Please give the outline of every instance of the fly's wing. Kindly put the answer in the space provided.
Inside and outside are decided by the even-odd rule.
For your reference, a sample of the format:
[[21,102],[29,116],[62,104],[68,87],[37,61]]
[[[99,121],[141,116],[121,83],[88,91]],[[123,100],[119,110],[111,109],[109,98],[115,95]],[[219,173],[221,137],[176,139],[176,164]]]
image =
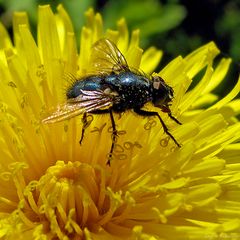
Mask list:
[[103,91],[89,91],[81,90],[82,94],[75,98],[69,99],[68,99],[66,103],[63,104],[58,106],[56,110],[53,112],[47,117],[42,120],[43,123],[53,123],[58,122],[69,119],[73,117],[81,114],[85,112],[89,112],[100,109],[108,108],[112,106],[113,100],[113,95],[106,93]]
[[112,72],[117,73],[123,71],[128,71],[129,69],[128,65],[125,58],[115,44],[108,39],[100,39],[93,45],[91,54],[90,59],[90,72],[93,74],[108,74]]

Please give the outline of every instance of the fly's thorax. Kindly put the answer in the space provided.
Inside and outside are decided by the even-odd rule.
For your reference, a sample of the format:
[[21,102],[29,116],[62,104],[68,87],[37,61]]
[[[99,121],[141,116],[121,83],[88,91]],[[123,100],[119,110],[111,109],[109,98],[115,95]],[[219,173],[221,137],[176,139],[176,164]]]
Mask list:
[[157,76],[153,76],[152,87],[152,101],[154,105],[154,106],[162,108],[161,107],[168,105],[168,103],[172,101],[173,97],[173,89],[168,85],[165,82],[161,77]]
[[131,86],[138,86],[142,88],[148,88],[150,86],[150,82],[148,78],[145,76],[141,74],[136,72],[136,73],[131,71],[128,71],[120,73],[118,77],[122,85]]
[[151,92],[150,86],[151,86],[150,82],[145,76],[139,75],[136,74],[130,71],[126,72],[122,72],[118,74],[114,75],[107,76],[105,82],[106,83],[108,83],[112,91],[117,91],[118,95],[114,100],[113,110],[118,112],[122,112],[128,109],[132,109],[141,108],[143,105],[151,100],[151,96],[150,92]]

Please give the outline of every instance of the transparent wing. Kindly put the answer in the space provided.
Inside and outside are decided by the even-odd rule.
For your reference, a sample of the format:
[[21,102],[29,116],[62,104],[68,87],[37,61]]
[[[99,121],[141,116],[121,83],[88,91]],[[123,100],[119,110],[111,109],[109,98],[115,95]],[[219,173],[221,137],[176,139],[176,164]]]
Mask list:
[[44,123],[53,123],[58,122],[72,118],[85,112],[89,112],[100,109],[108,108],[112,105],[113,101],[113,97],[111,95],[107,94],[102,91],[86,91],[82,90],[82,94],[78,97],[67,100],[67,102],[58,106],[56,110],[54,111],[48,116],[41,121]]
[[108,39],[100,39],[93,45],[91,54],[90,59],[90,72],[94,74],[107,74],[113,72],[117,73],[121,71],[125,71],[129,70],[129,68],[125,58],[115,44]]

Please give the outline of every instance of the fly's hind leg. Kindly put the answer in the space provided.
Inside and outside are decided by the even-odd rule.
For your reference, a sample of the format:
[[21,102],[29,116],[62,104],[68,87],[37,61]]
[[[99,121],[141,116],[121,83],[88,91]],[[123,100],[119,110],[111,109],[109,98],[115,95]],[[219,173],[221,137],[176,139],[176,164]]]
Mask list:
[[[81,137],[79,143],[81,146],[84,137],[85,129],[89,126],[93,119],[93,116],[89,115],[88,116],[86,112],[85,112],[82,117],[82,128]],[[89,119],[88,121],[88,117],[92,117]]]
[[[174,137],[169,131],[166,125],[158,113],[159,112],[144,111],[146,110],[138,109],[134,109],[134,113],[135,112],[140,115],[145,116],[157,116],[161,123],[164,131],[174,142],[178,147],[182,147],[181,146]],[[178,124],[182,124],[171,115],[170,117],[171,117],[174,121],[175,119]]]
[[110,150],[108,157],[107,163],[106,164],[110,166],[110,164],[112,157],[113,151],[116,143],[117,137],[118,136],[117,133],[116,125],[114,120],[113,113],[111,109],[103,109],[101,110],[101,109],[99,110],[91,111],[91,113],[96,114],[102,114],[109,113],[110,115],[111,122],[112,128],[112,142]]

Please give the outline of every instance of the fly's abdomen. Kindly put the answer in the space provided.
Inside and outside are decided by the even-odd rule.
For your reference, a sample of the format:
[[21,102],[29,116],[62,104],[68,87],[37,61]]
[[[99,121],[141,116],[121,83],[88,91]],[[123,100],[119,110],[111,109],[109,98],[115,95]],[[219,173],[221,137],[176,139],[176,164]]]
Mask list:
[[68,89],[66,95],[68,100],[69,99],[78,97],[81,93],[81,90],[91,91],[95,91],[101,89],[101,85],[102,77],[94,76],[89,76],[89,77],[82,79],[78,80],[72,84],[72,86]]

